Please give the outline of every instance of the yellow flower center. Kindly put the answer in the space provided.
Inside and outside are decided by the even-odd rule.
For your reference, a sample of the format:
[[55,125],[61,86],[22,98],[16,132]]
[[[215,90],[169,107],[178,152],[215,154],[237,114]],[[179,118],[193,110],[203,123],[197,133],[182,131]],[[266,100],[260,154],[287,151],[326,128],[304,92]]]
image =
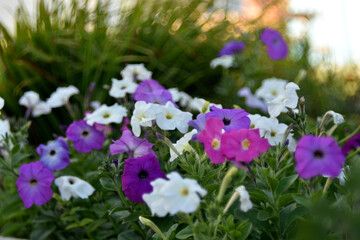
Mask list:
[[254,129],[255,127],[254,123],[253,125],[252,123],[250,126],[250,129]]
[[216,151],[220,146],[220,141],[219,140],[215,138],[215,140],[214,138],[211,144],[212,146]]
[[110,114],[108,113],[106,113],[103,115],[103,119],[104,117],[105,119],[110,117]]
[[271,93],[274,97],[275,96],[277,95],[277,91],[276,90],[272,90]]
[[189,194],[189,190],[188,189],[184,187],[181,191],[181,195],[183,196],[187,196]]
[[271,131],[270,135],[272,136],[270,137],[274,137],[276,134],[276,132],[275,131]]
[[169,113],[166,113],[165,117],[167,118],[165,119],[172,119],[173,116]]
[[242,148],[246,150],[248,149],[251,143],[250,142],[248,139],[246,139],[242,141]]

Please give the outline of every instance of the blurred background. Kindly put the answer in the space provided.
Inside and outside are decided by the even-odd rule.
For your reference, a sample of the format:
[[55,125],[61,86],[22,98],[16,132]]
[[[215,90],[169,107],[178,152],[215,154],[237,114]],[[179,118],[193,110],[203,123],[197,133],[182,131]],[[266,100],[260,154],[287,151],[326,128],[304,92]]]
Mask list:
[[[214,102],[221,102],[226,107],[232,107],[232,104],[244,105],[243,100],[237,96],[237,91],[246,84],[254,92],[263,79],[273,77],[281,78],[293,81],[302,73],[306,73],[299,84],[301,89],[300,94],[305,96],[307,103],[307,113],[315,119],[330,109],[344,114],[347,119],[353,119],[358,122],[358,115],[360,111],[359,89],[360,35],[356,25],[359,21],[360,2],[356,0],[218,0],[214,1],[210,0],[146,0],[110,0],[65,0],[27,0],[22,2],[17,0],[0,0],[0,94],[6,101],[5,111],[10,115],[23,116],[26,110],[18,106],[18,100],[25,91],[36,90],[44,101],[58,86],[76,85],[82,93],[86,92],[92,81],[98,85],[91,99],[108,103],[112,102],[102,85],[111,83],[111,77],[120,78],[120,72],[126,64],[143,62],[157,80],[167,88],[176,87],[189,93],[194,97],[199,96]],[[222,46],[230,40],[244,41],[247,46],[242,55],[241,65],[229,73],[219,68],[211,69],[209,64],[217,55]],[[258,38],[265,26],[276,29],[282,33],[290,48],[290,54],[285,60],[273,61],[266,55],[266,49]],[[53,114],[34,119],[34,135],[39,132],[36,126],[46,126],[50,131],[42,133],[39,139],[50,139],[53,132],[60,132],[57,126],[61,124],[69,124],[70,118],[64,109],[56,109]],[[81,96],[73,99],[78,103],[79,112],[84,112]]]

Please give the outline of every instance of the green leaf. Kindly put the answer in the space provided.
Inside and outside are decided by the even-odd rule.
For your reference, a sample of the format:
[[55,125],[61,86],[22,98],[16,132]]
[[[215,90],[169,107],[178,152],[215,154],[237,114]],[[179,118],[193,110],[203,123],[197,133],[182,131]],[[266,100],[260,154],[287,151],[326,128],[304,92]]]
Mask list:
[[142,240],[143,238],[136,233],[137,232],[131,231],[126,231],[121,233],[117,236],[117,240]]
[[277,201],[278,210],[279,209],[280,209],[285,205],[292,201],[293,199],[293,195],[295,194],[291,193],[287,193],[289,194],[284,194],[279,197]]
[[271,177],[267,177],[267,180],[270,186],[272,192],[274,192],[277,187],[279,183],[280,182],[276,179]]
[[35,240],[43,240],[48,239],[49,236],[56,230],[56,226],[52,226],[54,227],[47,227],[37,228],[33,231],[32,231],[30,235],[30,239]]
[[112,191],[116,191],[116,188],[114,184],[112,179],[103,177],[101,178],[100,179],[100,184],[106,189]]
[[296,174],[291,176],[283,178],[279,181],[279,184],[277,188],[276,189],[275,193],[278,195],[279,195],[285,191],[295,182],[298,177],[298,175]]
[[265,210],[261,210],[263,211],[259,211],[257,215],[257,217],[260,221],[264,221],[270,218],[271,218],[271,214],[267,211]]
[[85,218],[80,221],[80,226],[83,227],[94,221],[94,220],[89,218]]
[[238,231],[240,232],[240,235],[235,239],[239,240],[243,240],[247,239],[250,233],[251,233],[252,225],[252,224],[247,221],[242,222],[237,228],[237,232]]
[[293,199],[299,204],[308,208],[311,206],[311,201],[308,199],[302,196],[297,195],[293,195]]
[[266,161],[269,165],[271,168],[272,169],[274,170],[276,167],[277,163],[277,159],[270,157],[266,159]]

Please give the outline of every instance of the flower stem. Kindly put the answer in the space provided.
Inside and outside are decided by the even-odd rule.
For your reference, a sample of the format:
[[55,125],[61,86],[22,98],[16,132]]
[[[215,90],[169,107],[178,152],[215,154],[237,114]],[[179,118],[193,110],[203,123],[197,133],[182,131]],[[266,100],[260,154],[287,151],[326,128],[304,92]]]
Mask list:
[[323,195],[325,195],[332,182],[332,178],[329,177],[329,179],[328,177],[323,190]]
[[339,144],[345,143],[346,141],[357,134],[358,131],[359,133],[360,129],[360,124],[353,132],[341,140],[340,139]]

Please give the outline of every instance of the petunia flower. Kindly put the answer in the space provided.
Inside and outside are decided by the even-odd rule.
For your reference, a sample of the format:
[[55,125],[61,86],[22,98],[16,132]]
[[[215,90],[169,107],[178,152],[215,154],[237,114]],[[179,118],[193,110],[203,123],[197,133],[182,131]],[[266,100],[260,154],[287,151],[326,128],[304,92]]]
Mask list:
[[103,105],[95,110],[95,111],[85,116],[86,123],[92,126],[95,123],[103,124],[106,125],[112,123],[121,123],[123,119],[123,117],[126,117],[127,113],[127,109],[124,107],[115,103],[117,104],[115,104],[111,106]]
[[246,189],[245,186],[242,185],[238,187],[234,190],[239,194],[240,198],[240,209],[244,212],[246,212],[250,210],[253,206],[252,202],[251,202],[249,194]]
[[55,178],[51,171],[47,168],[43,166],[41,162],[38,161],[27,164],[20,165],[20,173],[18,178],[16,182],[18,193],[24,204],[25,208],[30,208],[34,204],[38,205],[42,205],[48,202],[51,198],[53,194],[51,187],[52,182]]
[[242,128],[248,129],[250,125],[250,120],[247,116],[249,113],[242,109],[220,109],[214,106],[212,108],[211,106],[211,111],[205,114],[205,115],[207,119],[212,118],[217,118],[223,121],[224,125],[224,130],[228,132],[229,132],[235,129],[244,129]]
[[89,183],[77,177],[71,176],[63,176],[55,179],[54,183],[58,186],[61,196],[62,199],[68,201],[72,197],[77,198],[86,199],[91,195],[92,195],[95,190]]
[[6,136],[6,134],[10,135],[11,134],[10,127],[10,123],[8,119],[4,120],[0,119],[0,147],[1,147]]
[[[0,98],[0,110],[4,107],[5,103],[4,99],[1,97]],[[1,115],[1,111],[0,113]]]
[[195,120],[192,120],[188,122],[188,125],[194,127],[197,131],[197,133],[193,135],[192,139],[190,140],[195,141],[197,141],[197,137],[200,132],[205,129],[206,121],[206,119],[205,114],[201,113],[199,113],[196,118]]
[[[197,130],[195,129],[194,128],[191,132],[187,133],[174,144],[173,145],[179,154],[182,155],[184,151],[190,152],[192,148],[191,147],[188,142],[192,139],[193,135],[197,133]],[[178,156],[172,149],[171,147],[170,149],[170,157],[169,161],[171,162],[175,160]]]
[[223,55],[223,56],[213,59],[210,63],[210,67],[213,68],[217,68],[215,67],[222,66],[224,68],[228,68],[232,67],[234,63],[234,59],[235,59],[233,55]]
[[233,55],[239,53],[240,53],[244,50],[246,45],[245,44],[244,42],[236,41],[231,41],[224,45],[224,46],[220,51],[218,55],[219,55],[219,57],[227,55]]
[[319,175],[326,175],[332,178],[338,177],[342,170],[342,165],[345,161],[345,157],[341,151],[341,149],[333,138],[334,137],[317,137],[310,135],[306,135],[299,140],[296,149],[295,154],[296,166],[296,170],[299,174],[304,179],[313,177]]
[[180,91],[176,88],[171,88],[167,90],[171,93],[172,97],[172,100],[175,102],[179,102],[180,106],[185,107],[189,105],[192,100],[191,96],[186,93],[182,91]]
[[[191,109],[195,110],[201,113],[205,113],[209,112],[211,107],[214,106],[221,109],[222,107],[222,105],[221,104],[217,104],[208,102],[204,99],[195,97],[191,102],[190,105]],[[206,109],[203,108],[205,108],[206,106]],[[207,102],[207,106],[206,105]]]
[[280,33],[274,29],[269,28],[265,28],[262,32],[260,37],[261,37],[262,42],[267,46],[267,52],[270,58],[274,60],[278,60],[286,58],[288,54],[288,49],[287,44]]
[[109,95],[115,98],[124,98],[127,93],[132,94],[134,93],[138,85],[131,80],[128,79],[118,80],[114,78],[112,80],[112,84],[111,88],[109,92]]
[[258,128],[257,125],[258,120],[262,119],[261,118],[261,115],[257,114],[250,114],[248,115],[247,115],[251,122],[250,125],[249,129],[253,129]]
[[225,157],[220,150],[221,148],[221,144],[222,132],[224,125],[223,121],[218,118],[209,118],[208,120],[207,118],[205,129],[199,133],[197,139],[204,144],[204,148],[206,153],[208,154],[210,159],[211,159],[212,163],[217,164],[225,162]]
[[121,72],[123,79],[129,79],[135,82],[138,80],[141,81],[143,81],[147,79],[151,79],[152,73],[145,68],[144,64],[128,64]]
[[167,102],[165,106],[159,106],[159,110],[157,111],[156,118],[156,122],[160,129],[165,130],[173,130],[177,129],[182,133],[186,133],[188,129],[188,122],[192,120],[192,113],[186,112],[184,112],[175,107],[173,103],[171,102]]
[[284,95],[285,91],[285,87],[288,81],[281,79],[276,78],[272,77],[274,78],[264,79],[262,83],[261,87],[256,90],[255,95],[256,96],[265,100],[266,104],[279,96],[280,96]]
[[20,105],[24,106],[31,111],[33,117],[37,117],[41,115],[50,113],[51,112],[51,108],[47,103],[40,100],[39,94],[33,91],[28,91],[24,93],[24,95],[20,98],[19,103]]
[[267,104],[263,101],[251,93],[250,89],[247,87],[242,87],[238,92],[238,96],[243,97],[245,97],[245,103],[248,107],[255,108],[259,109],[264,112],[267,112]]
[[346,156],[350,151],[355,150],[359,147],[360,147],[360,133],[357,134],[349,139],[347,141],[343,146],[342,149],[342,153]]
[[66,137],[71,141],[74,143],[74,147],[78,152],[85,153],[90,152],[94,149],[98,150],[101,149],[103,144],[105,140],[105,137],[103,133],[97,130],[95,126],[91,126],[87,124],[85,120],[81,120],[79,121],[75,121],[67,128],[66,133]]
[[204,197],[207,193],[207,191],[199,185],[197,181],[193,179],[183,178],[176,172],[172,172],[166,175],[168,180],[158,179],[152,182],[153,190],[151,193],[142,195],[145,202],[149,207],[153,215],[157,215],[162,217],[169,213],[170,215],[174,215],[179,212],[187,213],[191,213],[196,211],[200,204],[201,198],[199,197]]
[[171,93],[155,80],[151,79],[147,79],[139,84],[137,88],[133,94],[133,97],[135,101],[144,101],[148,103],[155,103],[159,104],[164,105],[169,101],[172,101],[172,97]]
[[144,155],[151,154],[153,153],[152,148],[155,144],[150,143],[145,139],[141,139],[136,137],[132,135],[131,131],[127,130],[125,130],[122,135],[120,139],[113,141],[114,143],[110,145],[110,151],[112,155],[116,155],[122,153],[127,153],[129,158],[136,158]]
[[65,141],[63,137],[59,137],[59,138],[51,142],[47,144],[49,145],[40,144],[37,149],[37,153],[41,156],[40,161],[44,166],[48,168],[52,171],[56,170],[57,171],[61,170],[68,166],[70,164],[70,160],[68,146],[67,142]]
[[300,89],[298,85],[292,82],[291,82],[286,85],[284,95],[281,95],[272,100],[268,103],[268,111],[271,118],[275,118],[280,115],[281,112],[285,112],[289,110],[286,108],[295,109],[298,103],[299,98],[296,92],[296,91]]
[[132,115],[130,123],[134,134],[137,137],[139,137],[141,133],[141,127],[151,127],[152,125],[152,121],[156,119],[156,114],[160,111],[159,107],[153,104],[147,103],[144,101],[139,101],[135,103],[135,107]]
[[71,96],[72,96],[79,93],[79,90],[74,86],[71,85],[67,87],[61,87],[57,88],[55,92],[53,92],[50,96],[48,100],[47,98],[47,103],[51,108],[55,108],[60,107],[68,103]]
[[267,139],[264,139],[260,137],[259,129],[251,129],[253,130],[245,129],[241,129],[239,130],[234,130],[230,132],[225,132],[221,139],[221,147],[220,151],[227,157],[227,159],[239,161],[249,163],[255,158],[259,157],[259,153],[264,153],[270,146]]
[[165,178],[165,175],[161,169],[158,160],[153,154],[149,154],[136,158],[125,159],[125,164],[124,171],[122,177],[122,188],[126,196],[133,202],[143,202],[143,194],[152,192],[153,188],[150,183],[154,180],[160,178]]

